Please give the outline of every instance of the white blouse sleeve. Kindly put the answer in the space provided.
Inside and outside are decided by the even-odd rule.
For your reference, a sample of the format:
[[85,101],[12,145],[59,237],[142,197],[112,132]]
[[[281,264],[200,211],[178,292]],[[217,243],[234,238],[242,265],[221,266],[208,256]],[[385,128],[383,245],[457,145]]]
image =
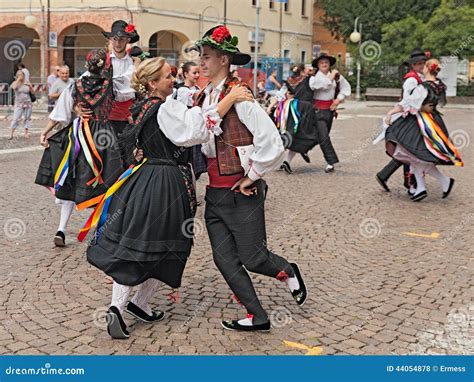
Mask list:
[[408,112],[414,114],[420,110],[422,106],[423,102],[428,94],[427,90],[424,86],[420,84],[410,93],[405,93],[404,91],[404,96],[402,100],[399,104],[403,108],[404,112]]
[[402,87],[403,87],[403,98],[410,95],[411,92],[417,87],[418,83],[416,79],[411,77],[405,80]]
[[189,88],[183,86],[177,89],[177,94],[176,99],[181,102],[185,105],[189,107],[190,106],[192,106],[192,95]]
[[262,177],[267,172],[278,169],[282,165],[284,154],[284,147],[278,131],[275,125],[269,116],[261,106],[255,101],[243,101],[235,104],[236,111],[241,122],[245,124],[253,136],[254,151],[250,157],[251,165],[248,175],[249,178],[255,181]]
[[322,72],[318,71],[315,75],[311,77],[309,81],[309,85],[312,90],[316,90],[325,89],[327,90],[331,88],[332,84],[333,85],[331,80],[325,75]]
[[74,104],[73,91],[74,87],[74,83],[71,83],[61,94],[57,101],[55,106],[53,110],[49,115],[49,119],[54,121],[61,122],[64,124],[68,124],[71,120]]
[[179,101],[172,99],[168,99],[160,106],[157,117],[159,127],[170,141],[174,144],[178,146],[190,147],[194,145],[205,143],[209,140],[210,133],[206,126],[205,117],[200,107],[194,107],[190,109],[185,105]]
[[337,98],[341,101],[342,101],[346,98],[344,97],[349,97],[351,94],[351,87],[348,81],[341,75],[339,81],[339,86],[340,90],[338,95]]
[[135,69],[132,64],[125,72],[119,75],[113,77],[113,86],[115,98],[116,101],[121,102],[127,101],[135,98],[135,90],[131,86],[131,81],[133,73]]

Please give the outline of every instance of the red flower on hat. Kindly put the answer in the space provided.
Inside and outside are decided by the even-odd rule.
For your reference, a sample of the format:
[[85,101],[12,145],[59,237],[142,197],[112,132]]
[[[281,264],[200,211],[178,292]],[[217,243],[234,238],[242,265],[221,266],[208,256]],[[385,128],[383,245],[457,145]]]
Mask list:
[[228,29],[224,26],[220,26],[214,30],[211,37],[215,41],[219,44],[221,44],[227,37],[231,37],[231,35]]
[[135,26],[132,24],[128,24],[126,28],[124,29],[126,33],[134,33],[135,31]]

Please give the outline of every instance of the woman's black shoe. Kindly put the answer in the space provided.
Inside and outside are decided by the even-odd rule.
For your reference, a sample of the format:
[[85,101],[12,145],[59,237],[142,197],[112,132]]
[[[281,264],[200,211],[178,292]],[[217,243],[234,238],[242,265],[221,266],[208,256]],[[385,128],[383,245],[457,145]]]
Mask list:
[[245,331],[249,332],[254,331],[269,331],[271,327],[271,325],[269,321],[265,323],[261,324],[251,325],[242,325],[238,323],[238,320],[234,320],[230,321],[222,321],[221,324],[224,329],[228,330]]
[[147,323],[151,323],[161,321],[164,317],[164,312],[158,311],[152,311],[152,315],[149,315],[139,307],[135,304],[131,302],[129,302],[126,309],[126,312],[130,314],[136,318],[142,321]]
[[306,163],[310,163],[310,159],[307,153],[301,153],[302,158],[303,158]]
[[299,306],[305,305],[304,304],[307,298],[307,289],[305,284],[298,266],[296,263],[290,263],[291,267],[292,267],[300,286],[299,289],[295,290],[291,292],[294,299]]
[[292,174],[293,171],[292,170],[289,163],[287,161],[283,161],[283,163],[281,167],[281,169],[282,169],[289,174]]
[[129,333],[127,329],[126,325],[117,307],[111,306],[107,313],[107,331],[110,336],[115,339],[129,339]]
[[450,183],[447,191],[443,193],[442,199],[447,198],[449,195],[453,187],[455,180],[452,178],[450,178]]
[[64,232],[58,230],[54,238],[54,242],[55,246],[60,247],[65,247],[65,236]]
[[427,197],[427,192],[425,191],[423,191],[419,193],[412,196],[410,199],[415,202],[418,202],[422,200]]

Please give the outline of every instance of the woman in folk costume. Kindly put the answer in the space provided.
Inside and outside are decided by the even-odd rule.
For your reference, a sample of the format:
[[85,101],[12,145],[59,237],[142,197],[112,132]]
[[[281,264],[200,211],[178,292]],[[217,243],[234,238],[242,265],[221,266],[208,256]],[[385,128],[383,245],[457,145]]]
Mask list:
[[313,102],[314,106],[317,110],[317,125],[319,140],[319,144],[327,164],[324,172],[329,173],[334,171],[334,166],[339,160],[331,141],[330,136],[333,120],[337,115],[336,109],[341,102],[352,93],[350,85],[347,81],[338,71],[330,68],[337,62],[335,58],[326,54],[322,54],[312,62],[317,71],[315,75],[310,78],[309,84],[313,92]]
[[[209,184],[206,191],[206,205],[205,218],[215,263],[237,299],[246,309],[248,317],[238,320],[225,320],[220,323],[225,329],[244,331],[268,331],[271,326],[268,316],[260,303],[248,272],[260,274],[286,283],[293,299],[300,307],[306,301],[307,291],[298,266],[275,254],[268,249],[266,242],[265,215],[266,183],[261,179],[264,174],[280,167],[283,157],[284,149],[275,125],[265,111],[254,99],[250,101],[236,103],[222,118],[209,118],[208,122],[215,130],[209,141],[202,145],[202,151],[208,159]],[[244,84],[230,75],[230,65],[246,65],[250,60],[250,55],[239,52],[237,36],[232,36],[226,26],[219,25],[207,31],[196,44],[201,47],[201,73],[211,81],[198,98],[197,104],[205,108],[226,100],[234,88]]]
[[[87,250],[88,261],[114,279],[111,304],[108,314],[108,334],[114,338],[121,339],[130,337],[122,314],[126,306],[127,312],[145,322],[154,322],[163,319],[164,312],[153,312],[148,305],[149,300],[162,282],[176,289],[181,285],[181,279],[192,245],[192,221],[197,206],[192,171],[189,165],[191,146],[208,141],[213,129],[205,124],[208,115],[218,119],[219,112],[224,112],[237,100],[236,93],[223,103],[207,109],[205,113],[198,107],[189,109],[179,101],[171,99],[164,101],[172,92],[174,79],[170,65],[161,57],[146,60],[140,64],[133,78],[133,85],[136,90],[145,95],[135,115],[134,125],[126,134],[143,151],[144,159],[124,172],[104,196],[77,237],[81,242],[92,227],[97,226],[94,237]],[[133,299],[127,304],[132,287],[139,286]],[[170,122],[163,123],[164,118]]]
[[[450,165],[463,166],[463,162],[457,150],[449,138],[449,134],[440,113],[437,109],[437,105],[445,99],[446,86],[436,77],[441,68],[438,60],[432,58],[426,62],[423,72],[426,80],[417,86],[411,94],[403,99],[396,107],[389,112],[386,118],[386,123],[391,123],[385,134],[387,154],[404,163],[409,164],[416,178],[416,189],[414,195],[410,197],[414,201],[419,201],[427,197],[424,175],[429,174],[438,180],[443,191],[442,198],[446,198],[450,194],[455,180],[444,175],[438,170],[437,165]],[[392,123],[392,116],[403,111],[406,114],[399,117]]]
[[[429,58],[430,53],[426,52],[419,48],[412,49],[409,59],[403,63],[410,69],[407,74],[403,78],[402,91],[401,98],[408,97],[418,85],[424,81],[423,70],[426,62]],[[403,164],[404,170],[404,185],[407,189],[410,196],[415,192],[416,182],[413,175],[409,170],[409,166],[393,158],[392,158],[390,162],[381,170],[376,175],[376,180],[386,192],[391,192],[387,184],[387,183],[392,174],[398,170]]]
[[[48,124],[42,132],[40,139],[42,145],[46,147],[37,172],[35,183],[49,187],[54,188],[56,198],[62,201],[61,222],[55,238],[55,245],[64,246],[66,225],[75,203],[79,210],[95,205],[101,197],[116,180],[122,171],[119,152],[116,148],[116,137],[108,120],[108,114],[111,110],[113,99],[113,91],[111,66],[105,49],[97,49],[92,51],[87,55],[86,62],[87,72],[71,86],[63,91],[55,107],[50,115]],[[91,116],[82,118],[77,118],[67,127],[47,138],[50,131],[59,123],[67,126],[73,114],[73,108],[78,104],[86,105],[91,111]]]
[[[175,85],[175,91],[173,97],[184,104],[189,108],[193,107],[197,96],[201,90],[197,84],[200,74],[199,67],[194,61],[188,61],[183,64],[181,68],[182,75],[184,79],[184,82]],[[199,179],[201,174],[207,171],[207,163],[201,152],[201,145],[192,146],[192,166],[197,179]]]
[[303,65],[294,65],[291,69],[292,75],[286,80],[287,92],[287,99],[279,102],[276,106],[274,113],[274,119],[277,126],[283,136],[283,140],[288,151],[286,160],[283,162],[282,167],[288,174],[292,174],[291,162],[296,154],[300,153],[304,160],[310,164],[310,159],[307,153],[310,150],[318,143],[318,136],[316,126],[316,115],[312,104],[313,96],[313,91],[309,85],[309,77],[304,74],[304,69]]

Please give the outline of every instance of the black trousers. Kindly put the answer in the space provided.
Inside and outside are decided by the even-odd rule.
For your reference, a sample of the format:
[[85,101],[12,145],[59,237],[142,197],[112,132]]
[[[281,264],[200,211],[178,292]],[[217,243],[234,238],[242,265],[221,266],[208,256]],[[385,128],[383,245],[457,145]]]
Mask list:
[[[128,121],[118,121],[110,120],[110,123],[117,138],[119,140],[124,131],[128,124]],[[122,166],[123,170],[125,170],[129,167],[128,163],[130,162],[130,158],[128,158],[128,154],[125,152],[123,148],[120,148],[120,154]]]
[[319,144],[325,159],[328,164],[333,165],[339,162],[339,160],[331,141],[330,137],[330,133],[334,117],[334,112],[330,110],[321,110],[321,109],[316,112],[317,123],[317,127],[319,139]]
[[266,240],[264,205],[266,190],[266,184],[262,179],[254,183],[257,188],[257,194],[252,196],[246,196],[229,189],[208,188],[205,198],[206,202],[205,219],[213,253],[213,260],[233,292],[249,313],[254,315],[253,324],[268,322],[268,316],[260,304],[248,272],[252,272],[275,278],[282,271],[286,272],[289,277],[294,277],[294,271],[286,259],[275,254],[268,250]]
[[413,174],[410,174],[410,166],[402,163],[396,159],[392,158],[390,162],[380,171],[377,174],[382,181],[387,182],[391,175],[395,172],[401,167],[403,166],[404,180],[404,185],[408,190],[412,186],[416,187],[416,180]]

